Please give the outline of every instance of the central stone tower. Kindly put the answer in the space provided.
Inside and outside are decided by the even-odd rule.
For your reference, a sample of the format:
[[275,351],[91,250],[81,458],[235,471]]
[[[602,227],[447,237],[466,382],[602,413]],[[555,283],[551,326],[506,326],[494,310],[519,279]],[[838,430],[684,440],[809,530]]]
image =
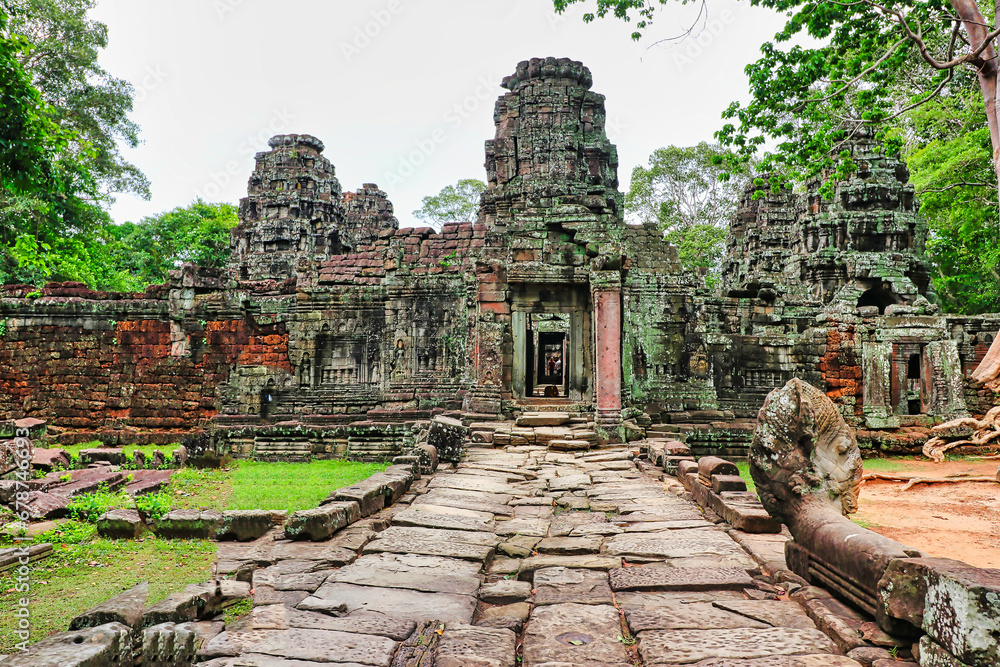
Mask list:
[[498,99],[495,109],[496,136],[486,143],[486,166],[489,189],[481,197],[481,220],[492,225],[508,225],[523,214],[566,220],[566,215],[583,213],[620,223],[623,198],[618,190],[617,151],[605,133],[605,97],[590,90],[592,79],[591,71],[581,63],[569,59],[548,57],[520,62],[514,75],[503,78],[502,86],[510,91]]

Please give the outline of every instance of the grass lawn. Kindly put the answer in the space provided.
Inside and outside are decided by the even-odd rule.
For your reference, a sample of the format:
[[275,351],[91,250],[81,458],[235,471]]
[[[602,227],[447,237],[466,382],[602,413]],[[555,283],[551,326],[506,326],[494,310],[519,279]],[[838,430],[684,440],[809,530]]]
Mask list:
[[239,461],[232,474],[232,493],[227,505],[227,509],[264,509],[293,510],[314,508],[335,489],[350,485],[386,468],[389,464],[375,463],[359,463],[340,460],[318,460],[307,463],[295,463]]
[[[99,538],[93,525],[69,519],[55,529],[36,538],[35,543],[53,542],[55,554],[32,565],[30,598],[32,643],[54,632],[66,630],[71,619],[86,610],[143,581],[150,582],[150,604],[155,603],[187,584],[208,581],[216,551],[215,542],[199,540],[163,540],[150,535],[138,541],[118,541]],[[281,509],[292,511],[316,507],[332,490],[350,485],[388,467],[384,464],[327,460],[304,463],[271,463],[238,460],[228,468],[219,470],[184,468],[173,475],[169,486],[155,496],[163,499],[164,508]],[[132,506],[132,501],[123,493],[104,492],[79,497],[93,506],[92,518],[113,506]],[[0,610],[12,610],[23,593],[16,592],[12,572],[0,574]],[[18,639],[12,634],[16,621],[12,614],[3,612],[0,616],[0,653],[10,653]],[[12,545],[10,536],[1,536],[0,547]]]
[[[53,542],[54,555],[32,564],[29,597],[33,643],[53,633],[66,630],[72,618],[86,610],[143,581],[150,583],[149,603],[155,603],[188,584],[208,581],[215,558],[216,546],[214,542],[197,540],[164,540],[150,536],[136,541],[117,541],[98,538],[92,525],[70,521],[38,538],[37,542]],[[0,576],[0,609],[14,610],[17,600],[26,594],[14,591],[15,581],[9,570]],[[17,620],[7,611],[0,615],[0,653],[10,653],[18,639],[12,634]]]
[[740,477],[746,482],[747,487],[750,492],[756,493],[755,485],[750,473],[749,463],[744,461],[745,462],[736,462]]
[[[128,459],[131,459],[136,451],[140,451],[148,457],[152,454],[154,450],[159,450],[166,456],[168,462],[174,450],[180,446],[179,442],[166,445],[127,445],[120,448],[125,454]],[[77,458],[81,450],[87,449],[104,448],[104,444],[99,441],[70,445],[55,445],[51,448],[64,450],[73,458]]]

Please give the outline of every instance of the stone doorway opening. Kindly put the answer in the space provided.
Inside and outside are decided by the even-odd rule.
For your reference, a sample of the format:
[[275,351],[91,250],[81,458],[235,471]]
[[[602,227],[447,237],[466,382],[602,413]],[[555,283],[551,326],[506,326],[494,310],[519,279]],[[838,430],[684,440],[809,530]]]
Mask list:
[[515,399],[577,402],[585,400],[588,395],[592,351],[586,342],[590,340],[590,322],[589,291],[577,286],[556,286],[523,284],[513,291],[511,320],[514,346],[511,371],[512,393]]

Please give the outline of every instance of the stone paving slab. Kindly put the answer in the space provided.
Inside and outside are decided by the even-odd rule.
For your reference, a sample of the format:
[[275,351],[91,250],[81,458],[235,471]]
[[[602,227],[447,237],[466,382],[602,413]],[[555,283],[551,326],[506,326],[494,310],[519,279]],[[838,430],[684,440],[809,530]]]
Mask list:
[[492,555],[495,547],[455,542],[431,542],[421,538],[395,537],[397,538],[377,539],[367,545],[363,551],[365,555],[386,552],[404,554],[416,554],[437,556],[482,562],[487,561]]
[[628,664],[626,651],[617,638],[622,632],[618,611],[611,605],[560,604],[536,608],[525,632],[524,641],[523,663],[524,667],[536,667],[548,663],[564,663],[579,665],[607,665]]
[[550,522],[548,519],[540,518],[516,518],[505,521],[501,521],[497,523],[495,531],[497,535],[506,536],[515,535],[519,535],[541,537],[545,537],[548,533]]
[[257,654],[244,654],[238,657],[230,657],[213,659],[208,662],[198,663],[198,667],[372,667],[369,665],[364,665],[357,663],[335,662],[337,663],[291,660],[272,656]]
[[794,602],[757,600],[717,600],[712,603],[717,608],[734,612],[776,627],[784,627],[808,630],[816,629],[816,625],[799,604]]
[[609,572],[610,585],[614,591],[661,590],[686,590],[695,591],[699,590],[724,589],[740,590],[753,586],[753,580],[744,570],[736,568],[678,568],[659,563],[648,565],[614,569]]
[[438,489],[439,493],[431,492],[420,497],[418,501],[422,504],[450,507],[460,509],[491,513],[496,515],[513,516],[514,509],[507,505],[511,496],[472,492],[454,493],[444,493],[445,489]]
[[[821,654],[805,656],[788,656],[752,659],[709,659],[683,666],[685,667],[839,667],[862,667],[861,663],[844,656]],[[889,664],[897,664],[901,667],[906,667],[907,663],[893,662]],[[662,665],[657,667],[683,667],[678,665]]]
[[453,530],[403,526],[392,526],[378,534],[378,539],[402,539],[425,540],[431,542],[440,541],[494,547],[501,541],[493,532],[460,530]]
[[[420,496],[404,511],[424,512],[436,515],[473,519],[485,523],[493,521],[495,516],[493,512],[486,512],[447,506],[443,505],[435,505],[423,499],[428,496]],[[508,507],[508,512],[513,513]]]
[[624,530],[616,525],[608,523],[594,523],[590,524],[583,524],[573,527],[569,535],[571,537],[607,536],[621,534]]
[[776,656],[832,653],[836,650],[831,640],[819,630],[804,630],[781,628],[758,629],[742,628],[687,630],[665,630],[641,632],[638,636],[639,653],[647,667],[667,665],[685,665],[712,658],[744,659],[753,658],[772,658]]
[[304,611],[283,605],[268,605],[254,608],[244,623],[244,629],[251,630],[284,629],[294,627],[308,629],[329,630],[386,637],[398,641],[408,638],[417,625],[414,621],[394,618],[375,614],[334,617],[326,614]]
[[382,614],[394,618],[418,621],[429,620],[452,621],[470,623],[478,600],[473,596],[433,593],[401,589],[365,586],[328,582],[319,588],[316,593],[298,604],[297,608],[305,611],[340,612],[353,615],[358,612]]
[[509,630],[479,627],[460,624],[448,624],[438,644],[434,667],[515,667],[515,634]]
[[657,533],[615,535],[604,543],[604,552],[614,556],[637,556],[664,559],[699,556],[725,556],[746,561],[748,569],[756,567],[756,563],[730,538],[724,534],[718,537],[708,536],[700,537],[675,536],[685,531],[669,531]]
[[712,603],[703,602],[701,603],[682,604],[675,607],[651,607],[628,605],[620,605],[624,610],[628,624],[633,634],[650,630],[695,629],[756,628],[766,628],[771,626],[739,614],[715,607]]
[[608,570],[621,567],[621,559],[604,555],[582,556],[562,556],[540,555],[521,559],[518,571],[518,579],[523,580],[530,580],[536,570],[548,567],[560,567],[599,570]]
[[307,629],[290,627],[286,629],[238,631],[226,631],[212,639],[202,651],[207,656],[236,656],[242,653],[255,653],[283,658],[327,663],[340,662],[352,662],[373,667],[390,667],[397,642],[384,637],[327,630]]
[[454,559],[412,554],[393,554],[384,553],[364,556],[354,563],[335,572],[328,578],[328,582],[406,589],[428,592],[464,595],[475,595],[482,581],[478,573],[480,568],[478,564]]
[[440,474],[431,480],[428,488],[435,489],[448,489],[485,492],[499,494],[513,494],[517,492],[513,487],[506,483],[477,476],[450,474]]
[[567,537],[549,537],[543,539],[537,544],[536,548],[539,553],[559,555],[576,555],[595,554],[600,550],[602,542],[601,538]]
[[[691,520],[658,521],[654,522],[635,522],[619,521],[624,532],[630,533],[647,532],[659,532],[677,530],[706,529],[712,530],[718,532],[718,528],[713,524],[702,519],[695,519]],[[623,520],[631,515],[623,515]]]
[[411,509],[405,509],[393,515],[392,524],[398,526],[406,526],[469,531],[492,531],[495,523],[491,520],[485,522],[476,518],[472,518],[463,516],[445,515]]
[[533,577],[535,606],[569,603],[600,605],[613,605],[613,598],[606,573],[602,571],[579,569],[570,569],[562,567],[554,567],[535,570]]

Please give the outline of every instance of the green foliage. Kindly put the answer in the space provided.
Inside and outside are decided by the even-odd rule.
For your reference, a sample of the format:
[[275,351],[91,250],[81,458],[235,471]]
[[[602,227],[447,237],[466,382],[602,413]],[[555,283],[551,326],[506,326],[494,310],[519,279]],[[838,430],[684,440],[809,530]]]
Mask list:
[[138,126],[127,117],[133,106],[133,87],[126,81],[114,77],[99,64],[99,53],[108,43],[107,25],[88,19],[87,13],[97,5],[96,0],[7,0],[12,10],[11,31],[27,36],[30,46],[20,54],[19,61],[30,73],[33,85],[50,108],[50,117],[66,132],[76,138],[64,148],[63,157],[81,163],[96,180],[105,196],[122,191],[149,198],[149,182],[140,170],[122,157],[118,146],[138,147]]
[[638,166],[633,169],[630,189],[625,199],[626,213],[633,221],[657,224],[662,230],[667,241],[678,247],[681,263],[686,269],[708,268],[711,279],[718,276],[729,221],[745,185],[746,179],[726,177],[721,161],[728,153],[719,146],[703,142],[693,147],[669,147],[657,149],[649,158],[647,166]]
[[158,520],[172,509],[172,499],[169,493],[162,491],[161,492],[136,496],[134,500],[135,507],[150,520],[154,521]]
[[[215,558],[216,543],[205,540],[165,540],[150,536],[137,540],[110,540],[97,537],[94,525],[66,520],[53,530],[35,538],[36,543],[49,542],[53,543],[53,554],[48,558],[32,563],[31,586],[27,593],[16,591],[15,571],[0,573],[0,608],[13,609],[21,597],[28,597],[32,614],[31,642],[65,630],[72,619],[81,613],[144,581],[150,585],[148,604],[155,604],[188,584],[208,581]],[[0,653],[14,653],[14,644],[20,641],[13,632],[19,620],[11,614],[1,614],[0,619]]]
[[112,509],[131,508],[134,504],[133,499],[123,488],[116,491],[110,491],[103,485],[98,491],[74,497],[67,506],[70,516],[76,520],[84,522],[93,522]]
[[437,195],[424,197],[422,201],[422,207],[412,213],[416,218],[423,220],[436,229],[440,229],[442,224],[449,222],[465,222],[474,221],[477,215],[480,195],[487,187],[485,183],[475,179],[462,179],[455,185],[449,185],[442,189]]
[[220,268],[224,266],[230,254],[230,231],[238,224],[237,207],[227,203],[207,203],[199,199],[185,207],[179,207],[161,214],[144,218],[139,224],[128,223],[109,229],[112,240],[111,258],[115,266],[127,275],[134,290],[142,290],[146,285],[166,282],[167,272],[188,261],[202,266]]
[[246,598],[238,601],[224,610],[224,619],[227,627],[236,621],[248,615],[253,610],[253,599]]
[[[884,3],[861,0],[857,2],[816,2],[812,0],[748,0],[750,5],[772,9],[788,17],[784,28],[761,47],[762,58],[745,67],[751,94],[749,103],[733,102],[722,116],[728,121],[716,135],[721,144],[733,152],[726,166],[733,171],[755,168],[768,175],[772,187],[820,175],[827,180],[823,192],[829,196],[829,176],[843,177],[855,167],[843,150],[861,126],[868,126],[892,153],[902,148],[903,139],[888,122],[936,95],[954,80],[954,67],[934,68],[925,63],[915,38],[918,33],[925,55],[942,63],[955,62],[959,68],[975,64],[950,3],[940,0],[900,0]],[[638,20],[632,38],[637,40],[652,21],[657,8],[675,2],[684,4],[690,0],[596,0],[598,17],[612,15],[625,21]],[[552,0],[557,11],[584,0]],[[992,2],[978,3],[991,15]],[[909,92],[904,103],[899,93],[901,86]],[[593,20],[595,13],[589,13],[584,20]],[[957,58],[968,54],[966,62]]]
[[976,314],[1000,311],[1000,247],[994,230],[999,216],[990,135],[980,97],[975,91],[959,87],[916,109],[906,117],[903,129],[910,138],[907,157],[912,180],[920,197],[922,214],[928,222],[930,233],[926,252],[935,266],[934,285],[946,311],[967,314]]

